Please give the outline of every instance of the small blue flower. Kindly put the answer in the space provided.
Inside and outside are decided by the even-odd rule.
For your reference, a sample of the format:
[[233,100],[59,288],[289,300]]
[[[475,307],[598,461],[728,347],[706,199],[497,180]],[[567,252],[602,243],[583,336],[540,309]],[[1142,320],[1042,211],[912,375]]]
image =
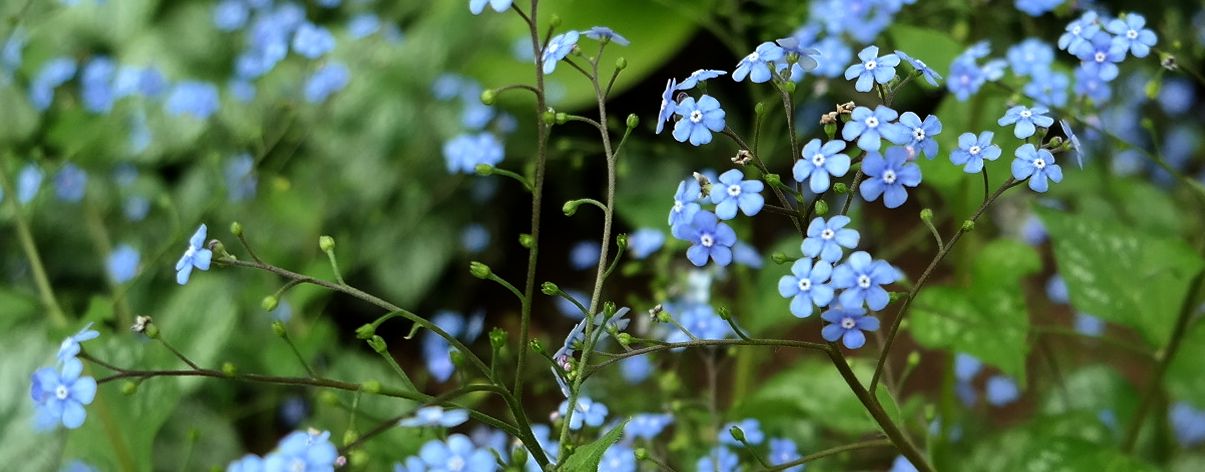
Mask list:
[[1061,49],[1078,56],[1082,51],[1091,49],[1090,39],[1094,37],[1097,33],[1101,31],[1101,27],[1097,20],[1097,13],[1091,10],[1086,10],[1084,14],[1078,19],[1073,21],[1066,26],[1065,31],[1058,39],[1058,47]]
[[1157,43],[1157,37],[1152,30],[1145,28],[1146,22],[1144,16],[1132,12],[1127,14],[1122,18],[1114,19],[1107,24],[1106,30],[1115,35],[1112,41],[1123,50],[1127,50],[1135,57],[1140,58],[1148,56],[1151,48]]
[[610,446],[604,453],[597,469],[598,472],[637,472],[637,465],[635,453],[632,448],[621,443],[617,443]]
[[764,198],[760,193],[764,188],[764,184],[757,180],[743,180],[743,172],[738,169],[732,169],[720,175],[718,179],[718,184],[713,184],[710,196],[712,203],[717,205],[715,211],[717,217],[724,220],[729,220],[735,217],[738,209],[747,216],[754,216],[764,207]]
[[1020,394],[1017,384],[1012,379],[1002,375],[997,375],[988,379],[986,386],[986,396],[988,403],[994,406],[1003,406],[1014,402],[1019,398]]
[[63,166],[55,176],[54,183],[57,198],[66,202],[76,203],[82,200],[86,192],[87,175],[83,170],[72,164],[68,163]]
[[1185,78],[1164,78],[1163,83],[1159,90],[1158,101],[1162,109],[1170,115],[1180,115],[1189,111],[1194,105],[1196,101],[1196,91],[1193,83]]
[[87,414],[84,406],[91,404],[95,397],[98,383],[91,377],[81,376],[83,369],[82,362],[75,358],[69,358],[61,364],[61,372],[49,367],[39,369],[33,373],[30,394],[36,405],[34,424],[36,430],[43,431],[53,429],[60,424],[69,429],[79,428],[85,421]]
[[432,84],[432,94],[435,99],[442,101],[447,101],[462,96],[462,90],[466,90],[471,80],[459,75],[450,73],[445,73],[438,76]]
[[461,425],[467,421],[469,417],[468,410],[460,409],[445,410],[442,406],[426,406],[416,410],[413,417],[403,419],[398,422],[399,426],[412,428],[423,427],[437,427],[450,428]]
[[293,309],[291,304],[286,300],[280,300],[276,308],[267,313],[272,320],[279,321],[286,324],[291,318],[293,314]]
[[1083,168],[1084,149],[1077,135],[1073,131],[1071,126],[1067,120],[1060,120],[1060,126],[1063,132],[1071,144],[1071,149],[1075,151],[1077,162],[1080,168]]
[[[579,397],[577,401],[577,405],[570,420],[570,430],[581,430],[584,424],[593,427],[600,427],[604,422],[609,412],[606,406],[587,397]],[[558,409],[559,414],[563,417],[568,414],[568,400],[561,403]]]
[[674,198],[674,203],[669,214],[668,223],[671,228],[684,224],[688,224],[693,220],[694,216],[701,208],[698,202],[701,197],[701,191],[698,182],[694,179],[686,179],[679,183]]
[[835,307],[822,314],[822,318],[829,323],[822,330],[822,336],[826,341],[833,342],[840,340],[848,349],[857,349],[865,345],[866,337],[863,331],[876,331],[879,327],[879,320],[872,316],[865,316],[865,310],[860,307],[855,308],[841,307]]
[[254,174],[254,160],[249,153],[240,153],[227,162],[223,171],[227,188],[228,199],[232,202],[238,202],[254,197],[257,185],[257,179]]
[[165,109],[170,116],[189,115],[202,120],[209,117],[219,109],[219,96],[217,88],[208,82],[186,81],[178,84],[172,89],[165,103]]
[[737,422],[730,422],[723,425],[718,432],[718,442],[722,444],[736,446],[742,446],[732,435],[730,431],[732,427],[737,427],[741,429],[745,436],[745,441],[752,445],[760,445],[765,439],[764,433],[761,430],[759,420],[752,418],[747,418]]
[[1052,302],[1060,304],[1069,304],[1069,293],[1065,281],[1061,275],[1055,274],[1046,283],[1045,288],[1047,296]]
[[1088,46],[1081,49],[1077,57],[1086,63],[1091,63],[1100,66],[1095,69],[1099,75],[1099,78],[1105,81],[1110,81],[1116,78],[1119,73],[1118,63],[1125,59],[1126,45],[1114,42],[1111,35],[1102,31],[1093,36]]
[[1086,96],[1099,103],[1107,102],[1111,96],[1111,90],[1107,79],[1102,78],[1106,73],[1107,67],[1103,65],[1092,62],[1083,62],[1075,71],[1075,77],[1076,81],[1074,89],[1075,93],[1080,96]]
[[842,137],[847,141],[857,140],[858,147],[867,151],[878,151],[881,144],[881,137],[906,135],[908,131],[891,122],[898,118],[898,113],[892,109],[879,104],[873,111],[866,107],[856,107],[851,114],[851,120],[842,127]]
[[510,8],[514,0],[469,0],[469,8],[472,14],[479,15],[484,9],[487,3],[496,12],[502,12]]
[[702,267],[710,259],[720,266],[726,266],[732,261],[732,252],[731,248],[736,242],[735,232],[727,225],[719,221],[715,214],[708,211],[700,210],[695,213],[689,224],[676,225],[672,228],[674,237],[692,243],[687,252],[687,258],[696,266]]
[[308,432],[300,431],[293,432],[281,439],[276,449],[265,457],[263,464],[265,471],[279,472],[296,470],[303,471],[332,471],[338,455],[336,447],[329,441],[330,433],[312,430]]
[[207,228],[205,224],[201,224],[189,241],[189,245],[185,252],[178,261],[175,267],[177,274],[177,283],[184,286],[188,281],[191,273],[194,267],[204,271],[208,270],[210,266],[212,255],[212,251],[204,247],[205,241],[207,234]]
[[654,367],[649,359],[649,356],[631,356],[619,362],[620,372],[625,381],[631,384],[637,384],[643,382],[652,374]]
[[1168,415],[1178,442],[1185,448],[1193,447],[1205,441],[1205,410],[1198,410],[1186,402],[1176,402],[1169,411]]
[[739,457],[727,448],[722,446],[717,446],[711,450],[708,454],[702,457],[697,461],[696,466],[697,472],[736,472],[739,468]]
[[816,217],[809,223],[806,233],[807,237],[801,244],[801,250],[804,256],[810,258],[818,257],[822,260],[834,264],[842,258],[842,247],[852,249],[856,247],[860,239],[860,235],[857,230],[844,228],[852,221],[849,217],[842,215],[836,215],[826,221],[823,217]]
[[977,358],[968,354],[962,353],[958,353],[955,358],[954,371],[956,379],[961,382],[970,382],[982,369],[982,362]]
[[123,213],[127,219],[132,222],[138,222],[144,220],[150,208],[150,203],[147,198],[140,196],[131,196],[126,199],[123,204]]
[[91,329],[93,323],[88,322],[80,331],[64,340],[61,344],[56,357],[59,362],[63,363],[75,358],[81,351],[81,343],[96,338],[100,336],[99,332]]
[[894,459],[892,466],[888,472],[918,472],[918,469],[914,466],[904,456],[900,455]]
[[67,57],[58,57],[44,63],[30,85],[29,97],[36,110],[41,111],[48,109],[53,100],[55,88],[70,80],[76,74],[77,66],[74,59]]
[[349,69],[340,62],[327,62],[307,78],[304,87],[305,100],[310,103],[321,103],[335,93],[345,88],[349,82]]
[[886,307],[890,300],[889,294],[882,286],[896,282],[900,275],[898,271],[884,260],[873,260],[866,251],[858,251],[851,254],[844,264],[839,265],[833,270],[832,279],[832,286],[843,290],[839,297],[840,304],[847,308],[860,308],[864,303],[872,310],[878,311]]
[[814,306],[821,307],[827,306],[834,299],[834,290],[828,282],[832,274],[832,266],[829,262],[821,260],[813,263],[812,259],[805,258],[795,261],[791,269],[792,274],[783,276],[779,279],[778,286],[779,294],[785,298],[790,299],[790,311],[796,318],[805,318],[811,316]]
[[581,32],[582,35],[588,38],[602,42],[614,42],[614,43],[622,46],[626,46],[630,45],[630,41],[610,28],[602,26],[595,26],[587,30]]
[[133,279],[137,272],[140,259],[140,255],[138,251],[128,244],[120,244],[110,254],[106,262],[106,268],[110,277],[118,284],[122,284]]
[[829,36],[816,43],[814,47],[825,60],[821,61],[814,73],[822,77],[835,78],[841,76],[844,69],[843,65],[851,62],[853,57],[853,52],[849,46],[838,37]]
[[760,269],[763,265],[764,261],[761,255],[755,247],[739,240],[733,247],[733,260],[736,264],[745,266],[756,269]]
[[727,74],[727,72],[720,70],[700,69],[693,72],[685,79],[682,82],[678,83],[674,89],[680,91],[692,89],[704,81],[719,77]]
[[659,134],[664,130],[664,123],[669,122],[673,117],[677,107],[677,104],[674,99],[674,92],[679,86],[675,79],[669,79],[662,94],[656,129],[656,133]]
[[[683,309],[680,313],[676,313],[679,324],[689,332],[699,339],[721,339],[728,338],[734,335],[730,325],[717,314],[712,306],[704,304],[699,304]],[[676,327],[665,337],[665,342],[676,343],[689,341],[690,337],[680,329]]]
[[488,246],[491,238],[489,231],[481,224],[474,223],[465,227],[462,231],[460,237],[461,247],[467,252],[474,254],[481,252]]
[[682,117],[675,124],[673,131],[673,137],[680,142],[688,142],[695,146],[711,143],[713,132],[722,132],[725,128],[725,112],[716,99],[708,95],[704,95],[696,102],[693,97],[687,97],[677,104],[674,113]]
[[981,68],[983,72],[985,79],[990,82],[994,82],[999,80],[1004,77],[1008,65],[1007,61],[1000,59],[994,59],[985,63]]
[[1068,97],[1067,90],[1070,84],[1069,78],[1064,74],[1047,70],[1037,70],[1032,74],[1031,80],[1023,86],[1023,93],[1040,105],[1057,107],[1066,106]]
[[1015,0],[1015,5],[1017,9],[1033,17],[1037,17],[1053,10],[1066,0]]
[[899,126],[895,127],[893,132],[883,135],[896,144],[906,146],[913,149],[912,153],[921,152],[930,159],[936,157],[938,150],[938,144],[933,137],[941,133],[943,125],[935,115],[928,115],[922,122],[918,115],[912,112],[906,112],[900,116]]
[[1032,144],[1027,143],[1017,149],[1015,153],[1015,158],[1011,165],[1012,176],[1018,180],[1029,179],[1029,187],[1036,192],[1046,192],[1048,188],[1048,179],[1056,183],[1061,182],[1063,175],[1061,171],[1061,167],[1056,164],[1054,156],[1047,150],[1037,148]]
[[897,208],[907,201],[907,192],[905,187],[917,187],[922,179],[920,168],[914,163],[910,162],[907,150],[900,147],[892,147],[887,150],[885,157],[877,152],[869,152],[863,160],[862,169],[866,176],[859,188],[861,196],[867,201],[874,201],[882,194],[884,205],[888,208]]
[[1095,337],[1099,337],[1104,333],[1106,326],[1105,322],[1099,318],[1092,315],[1081,313],[1076,313],[1074,319],[1074,327],[1075,331],[1086,336]]
[[230,32],[238,30],[244,27],[249,17],[249,10],[245,2],[238,0],[224,0],[214,7],[213,14],[213,22],[217,29],[221,31]]
[[625,427],[624,432],[624,436],[650,441],[662,432],[664,428],[673,423],[673,416],[669,414],[663,414],[647,413],[633,415]]
[[585,270],[597,266],[601,252],[601,247],[597,242],[591,241],[580,241],[572,246],[569,259],[571,267],[576,270]]
[[738,82],[742,81],[747,77],[754,83],[765,83],[773,78],[770,67],[773,62],[783,59],[785,52],[780,46],[772,42],[763,42],[751,53],[739,61],[732,75],[733,79]]
[[977,136],[973,133],[965,133],[959,136],[958,143],[959,149],[953,151],[950,157],[952,164],[964,166],[965,173],[979,173],[983,168],[985,159],[992,161],[998,159],[1002,152],[998,145],[991,143],[995,133],[988,131],[984,131]]
[[113,81],[116,70],[116,64],[110,59],[103,56],[98,56],[89,61],[83,68],[80,81],[81,91],[80,95],[85,109],[94,113],[107,113],[111,110],[116,97],[114,92]]
[[811,191],[817,194],[827,191],[830,186],[830,177],[843,177],[848,171],[851,163],[848,155],[840,152],[846,148],[846,142],[839,140],[830,141],[821,145],[820,139],[813,139],[804,146],[801,152],[801,159],[796,161],[793,167],[793,176],[796,181],[802,183],[807,180]]
[[[784,438],[772,438],[769,442],[769,449],[768,462],[772,465],[778,466],[801,459],[802,457],[798,451],[796,444],[792,440]],[[783,469],[784,472],[803,472],[805,468],[804,464]]]
[[632,233],[629,237],[628,249],[631,253],[632,257],[638,260],[644,259],[661,248],[666,240],[665,235],[663,231],[652,228],[640,228]]
[[461,134],[444,144],[443,151],[448,172],[455,173],[475,174],[475,169],[478,164],[496,165],[503,160],[504,151],[502,143],[491,133],[486,132],[477,134]]
[[1031,108],[1020,105],[1010,107],[1003,116],[997,122],[999,126],[1015,125],[1014,132],[1014,136],[1020,139],[1024,139],[1034,135],[1036,131],[1036,127],[1046,128],[1050,128],[1054,122],[1053,118],[1045,115],[1049,111],[1046,107],[1038,106]]
[[895,67],[901,62],[896,54],[888,54],[878,57],[879,47],[871,45],[867,47],[858,53],[858,58],[862,61],[849,66],[845,71],[844,75],[846,80],[852,80],[856,78],[855,90],[861,92],[870,92],[873,83],[885,84],[891,81],[896,75]]
[[1028,76],[1040,71],[1049,69],[1054,60],[1054,49],[1043,40],[1035,38],[1029,38],[1007,49],[1006,56],[1013,71],[1020,76]]
[[371,13],[363,13],[357,15],[350,19],[347,25],[348,34],[353,39],[362,39],[372,35],[380,30],[380,21],[379,17]]
[[263,472],[264,470],[263,460],[260,456],[253,454],[247,454],[241,458],[230,463],[226,468],[226,472]]
[[17,189],[17,198],[20,203],[25,204],[32,200],[37,194],[41,186],[44,175],[40,168],[36,165],[31,163],[24,166],[18,174]]
[[976,64],[974,60],[966,56],[960,56],[951,63],[949,77],[947,81],[947,87],[955,96],[960,101],[964,101],[977,92],[986,81],[986,77],[982,69]]
[[570,31],[554,37],[546,44],[542,54],[543,68],[543,73],[546,75],[551,74],[556,68],[557,62],[565,58],[575,49],[580,33],[576,31]]
[[942,79],[941,75],[927,65],[924,61],[910,56],[902,51],[896,50],[895,53],[898,57],[908,62],[913,67],[916,72],[920,73],[929,84],[936,87]]

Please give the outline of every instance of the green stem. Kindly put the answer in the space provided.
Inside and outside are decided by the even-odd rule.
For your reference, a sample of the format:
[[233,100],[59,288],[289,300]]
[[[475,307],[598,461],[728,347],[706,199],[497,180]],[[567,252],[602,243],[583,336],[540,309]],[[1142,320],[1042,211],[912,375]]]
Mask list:
[[933,472],[934,470],[924,455],[895,423],[882,407],[871,391],[864,388],[851,368],[838,347],[834,344],[830,346],[828,353],[833,363],[860,402],[903,456],[905,456],[919,472]]
[[796,460],[774,466],[767,469],[767,472],[781,471],[793,467],[809,463],[815,460],[850,451],[870,448],[891,447],[892,445],[891,440],[881,439],[873,439],[831,448],[808,455]]
[[[57,301],[25,216],[17,199],[17,193],[10,180],[5,167],[4,162],[0,161],[0,185],[9,196],[6,200],[13,215],[13,220],[16,224],[17,236],[22,249],[29,261],[34,281],[39,293],[42,303],[55,327],[64,328],[68,323],[65,313]],[[5,154],[11,157],[11,152]]]

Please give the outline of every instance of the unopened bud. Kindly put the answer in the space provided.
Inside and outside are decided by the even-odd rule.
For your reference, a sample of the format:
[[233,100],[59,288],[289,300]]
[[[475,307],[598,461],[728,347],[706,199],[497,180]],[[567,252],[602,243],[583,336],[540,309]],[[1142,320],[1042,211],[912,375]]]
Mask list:
[[971,220],[965,220],[962,225],[961,228],[963,232],[969,232],[974,230],[975,226],[975,222]]
[[913,351],[908,354],[907,360],[907,365],[914,367],[920,363],[921,357],[920,353],[917,351]]
[[518,444],[512,449],[510,465],[517,466],[525,468],[528,461],[528,451],[522,444]]
[[358,339],[366,340],[370,338],[375,335],[375,325],[371,324],[366,324],[356,329],[355,334]]
[[[626,69],[628,65],[628,61],[624,57],[620,57],[616,60],[615,69],[621,71]],[[635,128],[634,126],[630,126],[631,127]]]
[[339,396],[330,390],[323,390],[319,395],[318,400],[322,403],[328,405],[334,406],[339,404],[340,402]]
[[278,320],[272,322],[272,329],[275,335],[279,337],[285,337],[286,333],[284,324]]
[[626,249],[629,241],[627,233],[620,233],[616,238],[616,244],[619,250],[622,251]]
[[506,344],[508,335],[506,331],[498,327],[496,327],[491,330],[489,335],[491,346],[495,351],[501,350]]
[[328,235],[322,235],[319,239],[319,246],[322,251],[327,252],[332,251],[335,247],[335,242],[334,238]]
[[548,354],[543,344],[540,340],[536,339],[532,339],[529,343],[530,348],[535,352],[541,354]]
[[238,371],[236,365],[231,362],[224,362],[221,369],[224,374],[229,377],[233,377],[236,376]]
[[721,319],[725,320],[729,320],[731,318],[731,314],[727,306],[720,305],[717,309],[717,312]]
[[770,174],[766,174],[764,177],[765,182],[771,186],[776,187],[781,185],[781,177],[777,174],[772,173]]
[[362,390],[368,393],[376,394],[380,392],[382,387],[380,382],[376,380],[366,380],[361,386]]
[[670,314],[664,311],[661,311],[656,314],[656,321],[663,323],[668,323],[671,321]]
[[814,211],[815,215],[819,216],[823,216],[827,214],[829,210],[829,207],[826,201],[822,199],[817,199],[814,205]]
[[551,125],[555,124],[556,120],[556,112],[550,109],[542,114],[542,119],[546,125]]
[[139,386],[137,382],[131,381],[127,381],[122,384],[121,388],[121,392],[125,395],[132,395],[137,392]]
[[612,301],[607,301],[603,303],[603,312],[608,318],[615,313],[617,309],[616,304]]
[[628,333],[620,333],[615,336],[617,341],[623,346],[629,346],[634,338]]
[[754,110],[756,115],[763,115],[765,112],[765,105],[760,102],[755,105],[755,109]]
[[544,294],[549,296],[553,296],[558,294],[560,290],[556,284],[552,282],[545,282],[541,284],[541,290]]
[[848,185],[842,182],[833,183],[832,187],[833,191],[837,194],[843,194],[848,193],[849,189]]
[[644,448],[637,448],[634,452],[635,457],[639,461],[645,461],[650,459],[648,451]]
[[465,364],[465,358],[464,354],[460,351],[456,349],[449,351],[449,357],[454,366],[461,367]]
[[836,135],[837,129],[837,124],[835,118],[833,122],[823,124],[823,129],[828,139],[834,139]]
[[550,18],[549,23],[550,27],[554,29],[558,27],[562,24],[562,20],[559,15],[553,14]]
[[487,89],[481,92],[480,98],[481,102],[486,105],[494,105],[496,101],[496,91],[492,89]]
[[373,337],[367,340],[367,342],[374,351],[378,353],[386,353],[388,349],[387,343],[385,341],[382,337],[378,335],[374,335]]
[[557,112],[555,115],[555,123],[559,125],[559,124],[563,124],[568,121],[568,117],[567,113],[561,112]]
[[524,233],[519,235],[519,242],[522,247],[530,249],[533,245],[534,239],[531,234]]
[[582,203],[582,200],[571,200],[564,203],[562,209],[563,213],[567,216],[573,216],[577,211],[579,207]]
[[734,425],[735,426],[730,427],[729,432],[733,439],[737,441],[742,443],[746,441],[745,435],[742,429],[738,426]]
[[639,124],[639,117],[635,114],[629,114],[626,120],[626,125],[628,129],[635,129]]
[[231,223],[230,232],[237,237],[241,237],[243,234],[243,228],[239,222],[236,221]]
[[261,301],[261,307],[266,311],[271,311],[277,308],[279,301],[275,296],[270,295],[264,297]]
[[481,279],[485,279],[489,277],[492,273],[490,267],[478,261],[472,261],[470,264],[470,273],[475,277]]
[[784,264],[791,261],[784,253],[780,252],[775,252],[771,254],[771,261],[778,265]]
[[1152,79],[1148,81],[1145,87],[1145,92],[1148,99],[1155,99],[1159,95],[1161,88],[1161,80],[1157,79]]
[[933,217],[933,210],[929,208],[925,208],[920,211],[920,219],[927,222],[932,221]]
[[904,298],[907,294],[906,292],[892,291],[889,294],[889,303],[893,303],[900,300]]
[[359,438],[359,434],[352,429],[348,429],[343,436],[343,442],[344,448],[356,442]]
[[783,87],[787,94],[792,94],[794,93],[796,89],[796,84],[793,82],[788,82],[790,81],[783,83]]
[[478,163],[474,169],[476,174],[482,176],[489,176],[493,175],[494,171],[494,166],[488,164],[482,163]]

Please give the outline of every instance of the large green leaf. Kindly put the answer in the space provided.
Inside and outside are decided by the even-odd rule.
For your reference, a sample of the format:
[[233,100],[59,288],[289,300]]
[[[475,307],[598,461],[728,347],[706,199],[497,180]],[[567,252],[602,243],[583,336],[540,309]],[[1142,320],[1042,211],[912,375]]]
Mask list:
[[1188,281],[1199,272],[1205,263],[1184,241],[1151,231],[1140,230],[1105,219],[1067,213],[1049,209],[1037,209],[1051,237],[1058,268],[1067,285],[1071,303],[1079,310],[1113,322],[1135,328],[1153,346],[1162,346],[1167,343],[1188,288]]
[[[740,400],[733,408],[729,416],[736,418],[752,417],[769,424],[812,420],[822,424],[828,429],[852,435],[861,434],[880,430],[877,425],[831,363],[816,359],[802,359],[789,369],[770,378],[752,394]],[[865,382],[869,380],[873,367],[870,362],[858,362],[853,364],[854,371]],[[898,410],[893,403],[885,403],[888,414],[897,415]],[[881,400],[887,399],[880,395]]]
[[1201,363],[1205,356],[1205,323],[1198,319],[1189,329],[1181,343],[1180,347],[1167,372],[1166,381],[1170,393],[1177,400],[1191,402],[1197,409],[1205,409],[1205,375],[1201,375]]
[[565,461],[563,470],[572,471],[593,471],[598,470],[600,462],[606,450],[620,440],[627,420],[615,426],[600,438],[590,443],[578,447]]
[[972,470],[984,472],[1027,471],[1071,472],[1084,470],[1125,472],[1154,471],[1159,470],[1117,450],[1107,443],[1113,437],[1093,415],[1077,414],[1041,418],[1026,427],[1011,430],[977,445],[971,453],[956,456],[956,467],[945,467],[951,470]]
[[[240,313],[231,296],[232,290],[223,280],[210,273],[195,272],[189,284],[178,288],[153,318],[160,329],[162,339],[203,368],[216,368],[220,360],[220,356],[232,334]],[[167,350],[159,346],[153,346],[146,361],[154,367],[165,368],[185,368],[186,366]],[[205,379],[195,377],[179,377],[178,381],[183,390],[190,391]],[[135,342],[127,338],[122,341],[130,343]]]

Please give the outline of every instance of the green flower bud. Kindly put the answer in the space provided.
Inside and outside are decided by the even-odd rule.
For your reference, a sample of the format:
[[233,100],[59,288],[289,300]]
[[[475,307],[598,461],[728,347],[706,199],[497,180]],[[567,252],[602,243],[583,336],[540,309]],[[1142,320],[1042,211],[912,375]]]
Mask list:
[[243,228],[239,222],[236,221],[231,223],[230,232],[237,237],[241,237],[243,234]]
[[320,393],[318,398],[321,403],[328,405],[339,405],[339,398],[337,394],[329,390],[325,390]]
[[837,127],[836,123],[825,123],[823,127],[824,132],[829,140],[834,139],[837,131]]
[[481,102],[486,105],[494,105],[496,101],[496,91],[491,89],[487,89],[481,92],[480,98]]
[[628,129],[634,129],[638,126],[639,122],[639,117],[635,114],[629,114],[626,120],[626,124]]
[[615,336],[616,340],[623,346],[629,346],[633,340],[633,337],[628,333],[620,333]]
[[380,392],[382,387],[380,382],[376,380],[367,380],[361,385],[361,389],[365,392],[375,394]]
[[755,106],[754,111],[756,115],[762,115],[766,112],[764,103],[759,102]]
[[721,319],[728,320],[732,317],[730,311],[727,306],[721,305],[717,307],[717,312]]
[[634,452],[635,456],[638,461],[644,461],[649,460],[650,457],[648,451],[644,448],[637,448]]
[[557,112],[555,115],[555,123],[559,125],[568,122],[568,117],[567,113],[561,112]]
[[531,234],[524,233],[519,235],[519,242],[522,247],[530,249],[533,245],[534,239]]
[[160,331],[156,324],[147,324],[143,332],[148,338],[155,339],[159,337]]
[[494,327],[491,331],[489,335],[491,346],[495,351],[501,350],[507,343],[508,335],[506,331],[498,327]]
[[346,447],[354,443],[359,438],[359,434],[353,430],[349,429],[344,434],[342,439],[344,447]]
[[493,175],[494,171],[494,166],[485,163],[481,163],[476,165],[474,169],[476,173],[481,176],[489,176]]
[[815,203],[814,207],[814,211],[815,215],[819,216],[823,216],[827,214],[829,210],[829,207],[826,201],[822,199],[818,199]]
[[932,209],[928,208],[923,208],[920,213],[920,219],[927,222],[932,221],[933,217],[933,213]]
[[784,253],[780,252],[776,252],[771,254],[771,259],[774,263],[779,265],[787,263],[792,261]]
[[528,452],[526,448],[520,444],[515,446],[512,450],[510,464],[514,466],[524,467],[528,461]]
[[279,337],[286,337],[286,332],[284,324],[281,321],[277,320],[272,322],[272,329],[275,335]]
[[453,349],[454,350],[449,351],[449,356],[453,364],[459,368],[464,366],[465,360],[465,356],[461,351]]
[[889,304],[900,300],[906,296],[908,292],[891,291],[889,294]]
[[261,301],[261,307],[266,311],[271,311],[277,308],[279,300],[274,296],[270,295],[264,297]]
[[843,194],[848,193],[849,189],[848,185],[841,182],[833,183],[832,187],[833,191],[837,194]]
[[137,392],[139,385],[137,382],[131,381],[124,381],[121,387],[121,392],[125,395],[132,395]]
[[973,231],[975,227],[975,222],[971,220],[965,220],[962,225],[961,227],[962,231],[967,232]]
[[470,264],[470,273],[475,277],[482,279],[486,279],[491,276],[492,272],[490,268],[486,265],[478,261],[472,261]]
[[771,186],[777,187],[781,185],[781,177],[777,174],[770,173],[772,174],[766,174],[764,177],[765,182]]
[[[628,62],[625,57],[619,57],[616,61],[615,68],[620,71],[624,70],[628,66]],[[628,126],[631,127],[635,126]],[[634,115],[629,115],[632,116]]]
[[387,343],[385,341],[382,337],[378,335],[375,335],[367,341],[367,342],[374,351],[378,353],[386,353],[388,349]]
[[575,214],[582,202],[581,200],[572,200],[564,203],[562,209],[563,213],[567,216],[572,216]]
[[551,282],[545,282],[541,284],[541,290],[544,294],[549,296],[553,296],[558,294],[560,289],[555,283]]
[[662,311],[656,314],[656,320],[662,323],[669,323],[671,320],[670,314],[666,311]]
[[326,235],[322,235],[319,239],[319,245],[320,249],[324,252],[328,252],[332,251],[335,247],[335,241],[332,236]]
[[622,251],[626,249],[628,245],[628,235],[625,233],[620,233],[616,238],[616,244],[620,251]]
[[532,339],[529,343],[530,348],[535,352],[541,354],[548,354],[543,344],[540,340],[536,339]]
[[907,365],[914,367],[920,363],[921,357],[920,353],[917,351],[911,351],[907,357]]
[[744,443],[747,440],[743,431],[739,426],[733,425],[729,430],[730,435],[738,442]]
[[542,118],[546,125],[551,125],[555,124],[556,120],[556,112],[551,109],[543,113]]
[[224,374],[229,377],[233,377],[237,375],[237,369],[236,365],[231,362],[223,362],[221,369]]
[[216,260],[232,260],[237,258],[227,252],[222,242],[215,239],[208,242],[208,248],[213,252],[212,258]]
[[554,29],[558,27],[562,24],[562,20],[559,15],[553,14],[550,18],[549,23],[550,27]]
[[603,312],[608,318],[613,315],[614,315],[617,309],[616,304],[612,301],[606,301],[603,305]]
[[370,323],[362,326],[356,329],[355,333],[357,338],[363,340],[371,339],[370,338],[375,335],[375,326]]

